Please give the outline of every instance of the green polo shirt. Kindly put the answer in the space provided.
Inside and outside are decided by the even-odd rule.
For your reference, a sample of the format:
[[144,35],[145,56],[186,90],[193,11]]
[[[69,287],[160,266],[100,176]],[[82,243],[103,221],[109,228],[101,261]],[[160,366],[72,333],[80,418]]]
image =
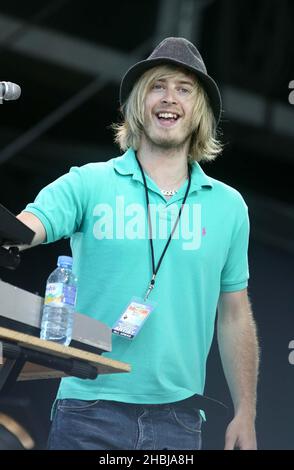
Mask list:
[[[131,373],[102,375],[93,380],[84,380],[70,377],[62,379],[57,398],[100,399],[136,403],[165,403],[184,399],[196,393],[203,394],[206,362],[212,339],[219,292],[233,292],[246,288],[248,279],[247,249],[249,228],[247,208],[240,194],[234,189],[206,175],[198,163],[193,163],[190,191],[181,218],[158,273],[155,286],[149,299],[156,302],[157,306],[133,341],[119,336],[112,335],[112,352],[103,355],[132,364]],[[143,296],[151,279],[152,271],[144,186],[133,149],[129,149],[124,155],[102,163],[93,163],[74,168],[41,191],[34,202],[25,208],[38,217],[44,225],[49,243],[70,236],[75,272],[78,278],[77,311],[95,318],[112,327],[133,296]],[[147,176],[156,263],[160,257],[183,199],[187,185],[187,180],[174,197],[166,201],[156,184]]]

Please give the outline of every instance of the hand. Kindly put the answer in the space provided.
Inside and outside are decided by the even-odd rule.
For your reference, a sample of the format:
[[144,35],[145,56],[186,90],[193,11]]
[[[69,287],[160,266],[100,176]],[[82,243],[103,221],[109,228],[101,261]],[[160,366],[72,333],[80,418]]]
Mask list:
[[229,424],[226,431],[225,440],[225,446],[224,450],[232,450],[236,449],[245,450],[257,450],[257,446],[255,429],[254,420],[249,416],[245,414],[237,414],[234,418]]

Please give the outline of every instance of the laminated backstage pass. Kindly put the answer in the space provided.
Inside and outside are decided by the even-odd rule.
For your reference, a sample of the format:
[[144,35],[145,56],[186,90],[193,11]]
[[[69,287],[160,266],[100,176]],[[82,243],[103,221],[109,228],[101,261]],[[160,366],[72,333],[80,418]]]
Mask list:
[[112,327],[112,331],[114,334],[126,337],[128,339],[133,339],[138,333],[142,326],[156,306],[156,302],[145,301],[142,299],[137,297],[133,297],[127,307],[124,311],[120,317]]

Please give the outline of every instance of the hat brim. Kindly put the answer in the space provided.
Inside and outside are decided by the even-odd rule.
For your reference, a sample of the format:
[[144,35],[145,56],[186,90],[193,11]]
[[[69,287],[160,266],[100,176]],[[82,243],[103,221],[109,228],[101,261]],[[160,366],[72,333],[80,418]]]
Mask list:
[[144,60],[137,63],[128,70],[122,79],[120,87],[120,104],[123,105],[127,99],[135,83],[144,72],[156,66],[169,63],[187,69],[196,75],[207,94],[215,119],[217,125],[221,116],[221,109],[222,105],[220,93],[217,85],[213,79],[208,75],[199,70],[194,67],[191,67],[181,61],[168,58],[162,58],[158,57],[158,58]]

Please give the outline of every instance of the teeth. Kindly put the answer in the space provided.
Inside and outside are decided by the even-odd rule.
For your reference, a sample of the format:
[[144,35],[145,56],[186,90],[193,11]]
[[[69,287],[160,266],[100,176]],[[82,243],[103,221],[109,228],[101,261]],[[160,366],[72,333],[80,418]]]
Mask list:
[[177,119],[178,117],[178,115],[177,114],[169,113],[159,113],[158,116],[159,118],[172,119]]

